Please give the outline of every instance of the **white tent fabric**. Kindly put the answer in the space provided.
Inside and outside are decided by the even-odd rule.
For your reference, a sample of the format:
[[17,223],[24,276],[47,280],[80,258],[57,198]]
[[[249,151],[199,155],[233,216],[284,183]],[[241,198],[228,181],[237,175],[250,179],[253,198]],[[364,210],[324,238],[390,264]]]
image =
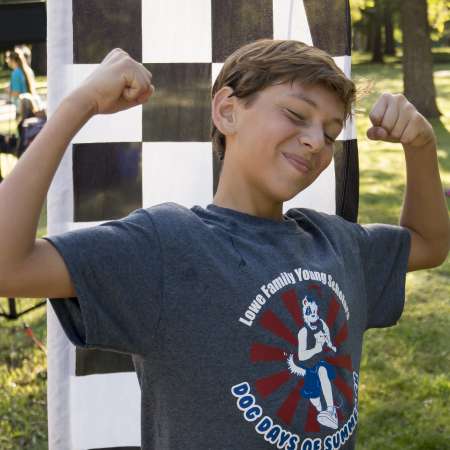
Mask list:
[[[139,23],[126,23],[133,38],[140,38],[138,58],[151,69],[176,64],[201,64],[209,66],[211,86],[223,63],[223,57],[217,55],[217,30],[228,26],[216,25],[221,3],[214,0],[132,0],[115,1],[90,0],[89,8],[97,11],[98,28],[104,29],[103,53],[92,51],[87,42],[99,38],[98,30],[93,30],[86,18],[93,10],[83,13],[88,6],[86,0],[47,0],[48,71],[48,114],[50,118],[62,99],[95,69],[107,52],[117,46],[127,49],[125,37],[117,23],[108,24],[108,15],[129,17],[130,4],[139,11]],[[137,165],[139,182],[130,207],[123,205],[122,217],[136,207],[147,207],[166,201],[174,201],[188,207],[198,204],[204,207],[212,201],[218,174],[210,140],[206,137],[182,139],[168,137],[152,139],[152,129],[146,131],[146,107],[139,106],[120,113],[94,117],[75,137],[67,149],[53,182],[47,199],[49,235],[79,228],[92,226],[115,217],[97,212],[95,201],[86,208],[82,205],[84,175],[95,177],[104,159],[94,159],[99,143],[112,151],[119,143],[130,143],[140,157]],[[79,352],[67,339],[53,310],[50,306],[47,310],[48,328],[48,410],[50,450],[80,450],[105,448],[140,447],[140,390],[130,357],[125,363],[122,355],[115,367],[116,354],[109,355],[104,368],[99,353],[87,363],[82,363],[90,351]],[[312,27],[312,14],[317,14],[317,8],[308,0],[246,1],[253,15],[258,18],[263,4],[265,9],[261,21],[267,29],[234,38],[232,26],[227,30],[236,42],[243,44],[257,37],[290,38],[316,45],[330,42]],[[330,213],[337,213],[337,184],[348,185],[348,179],[342,178],[336,183],[336,165],[331,164],[313,185],[285,204],[285,209],[304,206]],[[350,50],[347,45],[349,24],[344,22],[341,34],[334,38],[343,45],[321,45],[333,55],[340,67],[350,76]],[[339,138],[343,147],[356,147],[354,123],[349,122]],[[90,152],[94,157],[91,164],[79,164],[83,149],[97,145]],[[343,18],[348,16],[348,1],[320,2],[337,6]],[[122,154],[119,150],[110,154],[110,159]],[[236,9],[244,0],[233,0]],[[158,90],[158,80],[155,76],[154,80]],[[120,159],[116,163],[119,168],[122,163]]]

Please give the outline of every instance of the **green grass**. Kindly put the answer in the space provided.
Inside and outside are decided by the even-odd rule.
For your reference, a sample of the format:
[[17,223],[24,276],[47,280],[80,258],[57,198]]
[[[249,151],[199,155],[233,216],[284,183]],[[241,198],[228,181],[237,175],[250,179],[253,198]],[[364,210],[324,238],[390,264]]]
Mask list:
[[[17,321],[8,321],[0,317],[0,450],[16,450],[20,448],[32,450],[48,450],[47,435],[47,362],[45,352],[34,343],[31,338],[24,333],[23,325],[30,326],[37,339],[46,345],[46,311],[44,306],[28,313]],[[17,302],[18,310],[25,310],[38,301],[33,299],[19,299]],[[38,236],[43,236],[46,232],[46,211],[44,207],[39,224]],[[8,308],[6,299],[0,299],[0,305],[4,311]],[[13,163],[10,159],[9,169],[13,168]]]
[[[46,325],[45,306],[26,314],[17,321],[7,321],[0,317],[0,387],[0,450],[15,450],[19,448],[37,450],[44,450],[48,449],[47,438],[47,409],[46,386],[47,373],[46,366],[46,354],[34,344],[31,338],[25,334],[23,327],[25,324],[31,327],[35,336],[46,345]],[[7,175],[14,167],[16,160],[15,156],[0,154],[0,163],[3,176]],[[0,134],[8,134],[16,129],[16,121],[2,121],[0,125]],[[38,301],[27,299],[18,299],[17,306],[19,311],[27,309]],[[46,212],[44,208],[39,225],[38,236],[46,234]],[[38,92],[46,93],[46,77],[37,77]],[[0,92],[7,85],[8,79],[4,77],[0,79]],[[3,310],[7,310],[7,299],[1,299],[0,305]]]
[[[450,264],[448,260],[438,268],[410,273],[407,277],[407,301],[404,313],[398,325],[387,329],[370,330],[365,337],[361,370],[360,401],[360,416],[358,438],[358,448],[366,450],[442,450],[450,448],[450,377],[449,341],[450,335]],[[360,154],[360,206],[359,219],[360,223],[377,222],[397,224],[404,190],[404,158],[401,146],[370,141],[364,136],[369,124],[367,114],[381,92],[402,92],[402,76],[400,63],[394,61],[388,65],[370,65],[361,58],[362,64],[353,65],[353,78],[365,85],[367,79],[374,82],[369,94],[358,102],[357,108],[363,111],[357,117],[358,142]],[[438,140],[438,153],[444,186],[450,187],[450,77],[442,71],[449,70],[449,64],[435,64],[435,81],[438,94],[438,104],[443,115],[440,119],[432,121]]]
[[[450,326],[450,262],[438,268],[407,274],[407,304],[399,324],[392,328],[368,331],[365,338],[360,381],[360,416],[357,448],[361,450],[449,450],[450,422],[450,360],[449,356]],[[0,320],[0,438],[0,449],[5,450],[27,449],[36,450],[47,450],[46,361],[46,355],[21,330],[21,322],[10,323]],[[357,55],[353,69],[353,77],[362,84],[364,78],[374,82],[369,94],[358,102],[357,109],[363,111],[358,115],[357,126],[360,154],[360,222],[398,223],[404,186],[404,157],[400,146],[369,141],[365,137],[365,131],[369,125],[367,114],[381,92],[402,92],[401,65],[394,58],[388,65],[370,65],[366,55]],[[450,188],[450,77],[441,71],[449,70],[449,64],[436,64],[435,80],[438,92],[438,104],[444,115],[438,120],[433,122],[438,138],[441,173],[445,185]],[[24,320],[32,327],[36,336],[45,344],[46,338],[46,309],[42,308],[25,316]],[[40,221],[39,236],[45,234],[45,214]],[[22,307],[26,307],[32,301],[24,299]],[[1,300],[0,305],[5,308],[6,300]],[[9,169],[14,165],[9,159]]]

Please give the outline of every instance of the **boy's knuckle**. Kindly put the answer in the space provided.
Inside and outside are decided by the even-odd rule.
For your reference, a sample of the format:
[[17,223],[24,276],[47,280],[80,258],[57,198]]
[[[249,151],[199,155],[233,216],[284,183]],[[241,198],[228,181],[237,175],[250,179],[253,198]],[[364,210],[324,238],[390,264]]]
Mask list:
[[405,145],[408,145],[412,142],[412,138],[408,136],[409,137],[404,137],[401,139],[401,143]]
[[406,102],[404,106],[404,109],[409,112],[412,112],[416,110],[414,106],[410,102]]
[[381,115],[375,111],[371,111],[369,114],[369,118],[372,120],[379,120],[381,119]]

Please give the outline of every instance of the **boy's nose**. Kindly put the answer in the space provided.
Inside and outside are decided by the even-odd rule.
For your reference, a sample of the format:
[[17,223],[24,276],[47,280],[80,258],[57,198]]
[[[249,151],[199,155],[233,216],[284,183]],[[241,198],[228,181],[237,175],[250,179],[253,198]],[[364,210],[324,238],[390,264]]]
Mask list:
[[299,139],[300,143],[308,148],[308,150],[315,153],[320,151],[324,147],[325,141],[324,136],[322,130],[308,130],[307,132],[303,131],[303,132],[299,134]]

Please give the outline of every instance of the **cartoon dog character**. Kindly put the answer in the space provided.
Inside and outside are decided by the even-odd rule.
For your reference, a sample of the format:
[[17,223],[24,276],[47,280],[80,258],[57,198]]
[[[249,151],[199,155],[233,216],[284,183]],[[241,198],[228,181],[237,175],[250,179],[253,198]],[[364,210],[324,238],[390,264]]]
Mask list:
[[[322,359],[323,350],[326,345],[331,351],[336,352],[336,348],[332,343],[329,329],[324,320],[320,319],[318,312],[318,304],[313,300],[309,300],[306,295],[302,301],[302,312],[305,325],[298,331],[298,358],[300,362],[300,366],[295,364],[293,354],[288,357],[287,362],[289,369],[293,374],[304,377],[304,384],[300,392],[303,397],[309,399],[318,412],[317,421],[322,425],[334,429],[338,429],[338,422],[336,408],[334,404],[332,386],[330,380],[334,379],[336,375],[334,367],[330,364]],[[321,399],[322,395],[326,404],[326,408],[323,408]]]

